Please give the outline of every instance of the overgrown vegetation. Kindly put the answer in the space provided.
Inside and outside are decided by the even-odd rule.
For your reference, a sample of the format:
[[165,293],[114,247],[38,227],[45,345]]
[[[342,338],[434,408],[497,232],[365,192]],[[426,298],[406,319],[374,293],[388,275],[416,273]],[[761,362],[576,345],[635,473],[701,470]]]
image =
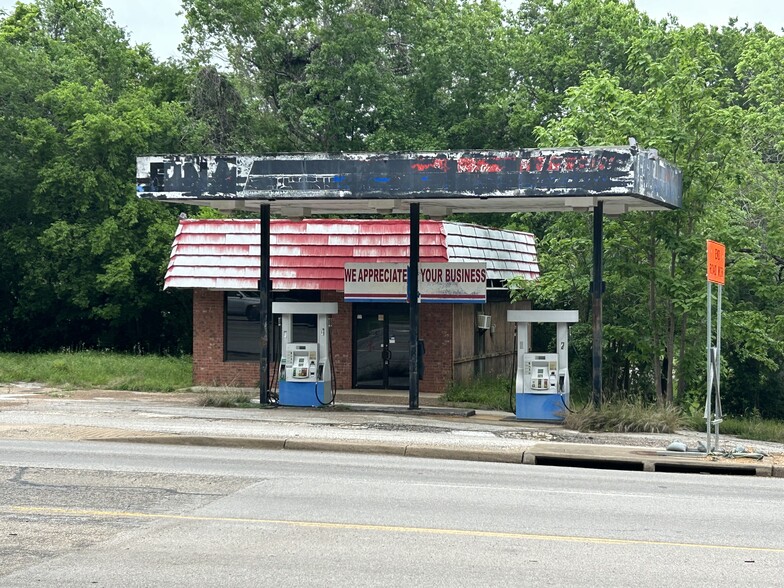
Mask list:
[[[725,417],[723,421],[720,425],[720,435],[733,435],[744,439],[784,443],[784,424],[780,421],[758,418],[760,417],[745,417],[741,418],[731,417]],[[705,429],[705,423],[703,419],[697,428],[698,430]]]
[[189,387],[192,383],[192,364],[190,356],[170,357],[151,355],[135,355],[107,352],[81,351],[72,352],[31,354],[11,353],[0,353],[0,382],[39,382],[47,385],[68,388],[101,388],[121,390],[169,392]]
[[210,390],[202,393],[197,402],[202,406],[229,408],[246,408],[254,405],[252,401],[254,395],[246,391],[230,389],[223,389],[219,390]]
[[591,431],[663,433],[672,433],[685,426],[686,422],[680,409],[672,405],[662,406],[644,404],[640,402],[618,401],[605,403],[598,409],[589,404],[580,409],[565,413],[564,427],[584,432]]
[[464,383],[452,383],[441,399],[446,403],[457,405],[463,405],[473,408],[488,410],[513,411],[510,396],[511,382],[508,378],[498,377],[500,378],[480,378]]
[[[688,426],[689,422],[677,406],[659,406],[621,400],[603,404],[598,410],[589,404],[580,409],[571,412],[564,410],[565,419],[563,424],[566,428],[582,431],[644,432],[673,432],[680,428]],[[511,381],[507,378],[481,378],[470,382],[451,385],[442,400],[446,403],[487,410],[514,411],[514,394],[510,394]],[[581,402],[572,400],[579,406]]]

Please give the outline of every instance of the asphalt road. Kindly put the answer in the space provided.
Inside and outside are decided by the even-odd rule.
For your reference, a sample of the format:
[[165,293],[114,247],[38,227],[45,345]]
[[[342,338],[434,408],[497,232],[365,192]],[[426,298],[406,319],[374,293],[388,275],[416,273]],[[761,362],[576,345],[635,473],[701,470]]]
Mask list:
[[782,487],[778,479],[588,470],[365,455],[87,442],[18,441],[0,441],[0,585],[5,586],[372,586],[630,586],[779,586],[784,562]]

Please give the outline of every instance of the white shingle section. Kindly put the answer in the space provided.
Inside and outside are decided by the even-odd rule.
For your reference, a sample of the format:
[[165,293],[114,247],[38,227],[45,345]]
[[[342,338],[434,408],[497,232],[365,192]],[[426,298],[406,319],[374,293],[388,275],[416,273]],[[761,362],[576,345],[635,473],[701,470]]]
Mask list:
[[489,279],[507,279],[521,274],[530,280],[539,276],[538,259],[536,253],[534,235],[524,232],[489,228],[460,223],[443,222],[444,227],[449,260],[457,262],[484,261],[487,265]]

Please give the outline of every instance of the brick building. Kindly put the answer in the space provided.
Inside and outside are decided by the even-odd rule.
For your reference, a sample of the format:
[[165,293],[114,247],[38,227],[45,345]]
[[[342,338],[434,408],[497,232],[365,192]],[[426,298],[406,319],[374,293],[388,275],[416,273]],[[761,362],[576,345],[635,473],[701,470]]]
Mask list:
[[[408,389],[408,304],[343,301],[344,264],[351,262],[407,262],[409,258],[409,222],[404,220],[357,220],[307,219],[302,221],[272,220],[270,228],[272,300],[338,302],[338,314],[332,317],[332,361],[338,389]],[[450,382],[467,380],[480,375],[511,374],[514,351],[514,328],[506,320],[506,310],[531,308],[527,302],[511,303],[504,282],[515,275],[535,280],[539,272],[533,236],[522,232],[501,230],[460,223],[427,220],[420,223],[420,262],[485,262],[487,270],[487,301],[482,304],[422,304],[420,308],[420,338],[425,341],[424,376],[419,389],[424,393],[443,393]],[[259,386],[259,359],[258,281],[260,261],[259,220],[206,219],[181,221],[174,240],[164,288],[193,288],[193,380],[197,385]],[[280,335],[275,328],[271,334],[272,360],[278,362]],[[301,331],[306,338],[312,325],[309,317],[302,317]]]

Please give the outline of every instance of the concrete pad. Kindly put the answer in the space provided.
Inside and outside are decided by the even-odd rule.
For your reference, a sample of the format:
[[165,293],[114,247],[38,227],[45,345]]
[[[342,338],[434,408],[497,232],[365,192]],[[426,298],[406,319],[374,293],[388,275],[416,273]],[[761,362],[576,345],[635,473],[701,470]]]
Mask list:
[[685,473],[707,473],[737,475],[752,475],[771,477],[773,469],[773,464],[747,459],[723,459],[692,452],[667,452],[649,448],[565,443],[540,443],[527,449],[523,458],[523,463],[533,465],[545,465],[638,471]]
[[[416,409],[410,409],[406,406],[390,406],[367,404],[336,404],[332,410],[345,410],[359,412],[370,412],[394,414],[403,414],[409,416],[445,416],[468,417],[474,416],[477,412],[473,409],[469,409],[446,407],[420,407]],[[331,410],[329,407],[323,410]]]
[[512,463],[521,463],[523,455],[522,450],[504,449],[475,449],[429,445],[419,445],[414,444],[406,446],[405,455],[409,457],[416,457],[473,461]]

